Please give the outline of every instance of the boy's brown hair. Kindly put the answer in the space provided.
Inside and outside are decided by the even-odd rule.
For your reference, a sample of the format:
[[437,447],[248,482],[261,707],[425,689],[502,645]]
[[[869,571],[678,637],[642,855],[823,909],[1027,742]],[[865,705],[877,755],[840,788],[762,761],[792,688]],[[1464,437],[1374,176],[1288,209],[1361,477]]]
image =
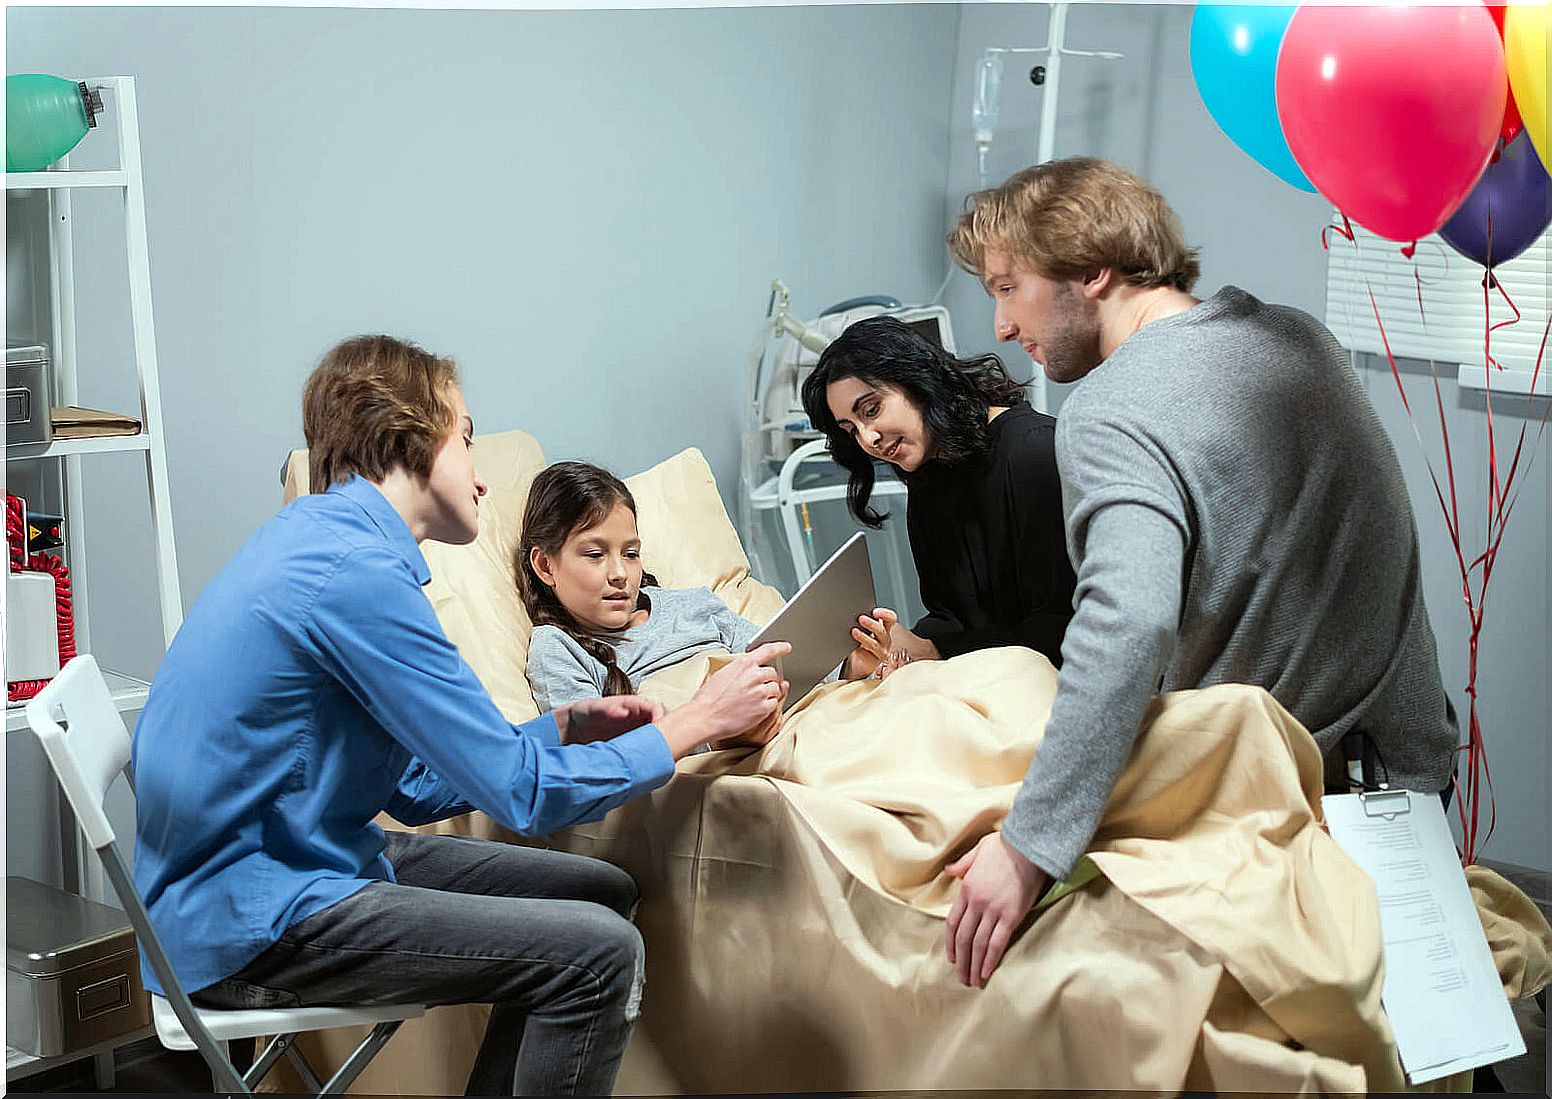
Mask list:
[[303,395],[303,429],[309,451],[310,492],[320,493],[356,474],[378,481],[398,466],[415,475],[429,476],[437,452],[453,427],[448,390],[459,382],[454,361],[434,355],[412,343],[384,335],[362,335],[345,340],[325,354],[306,382]]
[[1106,268],[1114,269],[1125,284],[1142,287],[1168,286],[1190,293],[1201,272],[1195,249],[1188,247],[1178,217],[1157,190],[1123,167],[1096,158],[1074,157],[1034,166],[1017,173],[1000,186],[969,195],[958,223],[947,239],[956,263],[973,274],[981,275],[987,249],[1003,251],[1044,277],[1060,280],[1082,278]]

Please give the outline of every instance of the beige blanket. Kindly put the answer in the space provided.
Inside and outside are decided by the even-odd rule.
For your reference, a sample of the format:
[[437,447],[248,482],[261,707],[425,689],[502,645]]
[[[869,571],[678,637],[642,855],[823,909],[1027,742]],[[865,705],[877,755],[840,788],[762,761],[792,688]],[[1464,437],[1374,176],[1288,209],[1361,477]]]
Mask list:
[[[1314,740],[1262,690],[1237,686],[1169,695],[1155,703],[1090,854],[1104,876],[1036,915],[984,991],[958,986],[942,950],[952,886],[942,867],[1001,820],[1033,755],[1054,693],[1055,674],[1043,657],[1015,648],[908,666],[883,683],[828,684],[801,701],[763,750],[692,756],[669,785],[600,821],[554,838],[553,846],[610,859],[633,873],[644,897],[638,917],[649,950],[645,1008],[621,1072],[619,1092],[1049,1088],[1313,1092],[1405,1089],[1379,996],[1382,974],[1377,908],[1370,882],[1323,831],[1317,814],[1322,769]],[[458,1093],[477,1044],[483,1008],[448,1008],[408,1026],[356,1085],[364,1093]],[[1545,983],[1552,935],[1535,911],[1512,910],[1513,890],[1494,946],[1516,994]],[[336,1061],[346,1040],[332,1036],[307,1040]],[[482,818],[463,818],[457,829],[492,835]],[[653,686],[671,698],[690,686],[684,681]]]

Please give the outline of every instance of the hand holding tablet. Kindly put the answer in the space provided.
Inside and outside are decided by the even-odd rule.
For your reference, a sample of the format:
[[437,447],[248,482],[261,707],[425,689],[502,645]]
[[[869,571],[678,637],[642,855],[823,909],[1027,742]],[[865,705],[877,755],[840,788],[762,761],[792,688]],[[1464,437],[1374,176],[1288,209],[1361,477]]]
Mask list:
[[790,642],[793,651],[780,661],[781,674],[790,684],[789,702],[799,700],[848,657],[855,645],[851,632],[860,616],[871,615],[877,605],[869,555],[864,533],[856,533],[822,565],[748,645],[749,650],[772,641]]

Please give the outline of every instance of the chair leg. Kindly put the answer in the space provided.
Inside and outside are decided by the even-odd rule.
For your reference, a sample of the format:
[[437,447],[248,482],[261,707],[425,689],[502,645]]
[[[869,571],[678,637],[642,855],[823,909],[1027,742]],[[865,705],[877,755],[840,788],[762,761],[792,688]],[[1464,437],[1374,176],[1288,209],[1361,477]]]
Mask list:
[[[295,1038],[295,1034],[281,1034],[272,1038],[262,1053],[243,1074],[243,1082],[251,1088],[256,1086],[270,1070],[278,1060],[292,1048]],[[310,1082],[307,1087],[315,1087]]]
[[286,1057],[301,1078],[305,1087],[314,1095],[320,1094],[323,1086],[316,1073],[300,1048],[293,1044],[286,1049]]
[[401,1025],[402,1019],[378,1023],[369,1035],[357,1048],[323,1088],[319,1092],[320,1096],[342,1094],[393,1035]]
[[252,1094],[251,1086],[233,1066],[228,1055],[229,1043],[211,1039],[207,1032],[190,1034],[212,1073],[212,1091],[217,1094],[228,1094],[248,1096]]

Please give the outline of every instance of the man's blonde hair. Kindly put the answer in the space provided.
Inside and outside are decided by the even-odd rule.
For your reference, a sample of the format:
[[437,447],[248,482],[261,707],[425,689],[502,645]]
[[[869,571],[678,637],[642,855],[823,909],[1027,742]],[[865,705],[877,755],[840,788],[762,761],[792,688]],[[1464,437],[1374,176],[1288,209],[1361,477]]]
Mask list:
[[1201,272],[1195,249],[1187,245],[1178,217],[1157,190],[1119,165],[1089,157],[1071,157],[1022,170],[998,187],[970,195],[956,227],[947,238],[956,263],[973,274],[982,275],[986,250],[1004,251],[1045,277],[1062,280],[1084,277],[1106,268],[1114,269],[1126,284],[1142,287],[1170,287],[1190,293]]

